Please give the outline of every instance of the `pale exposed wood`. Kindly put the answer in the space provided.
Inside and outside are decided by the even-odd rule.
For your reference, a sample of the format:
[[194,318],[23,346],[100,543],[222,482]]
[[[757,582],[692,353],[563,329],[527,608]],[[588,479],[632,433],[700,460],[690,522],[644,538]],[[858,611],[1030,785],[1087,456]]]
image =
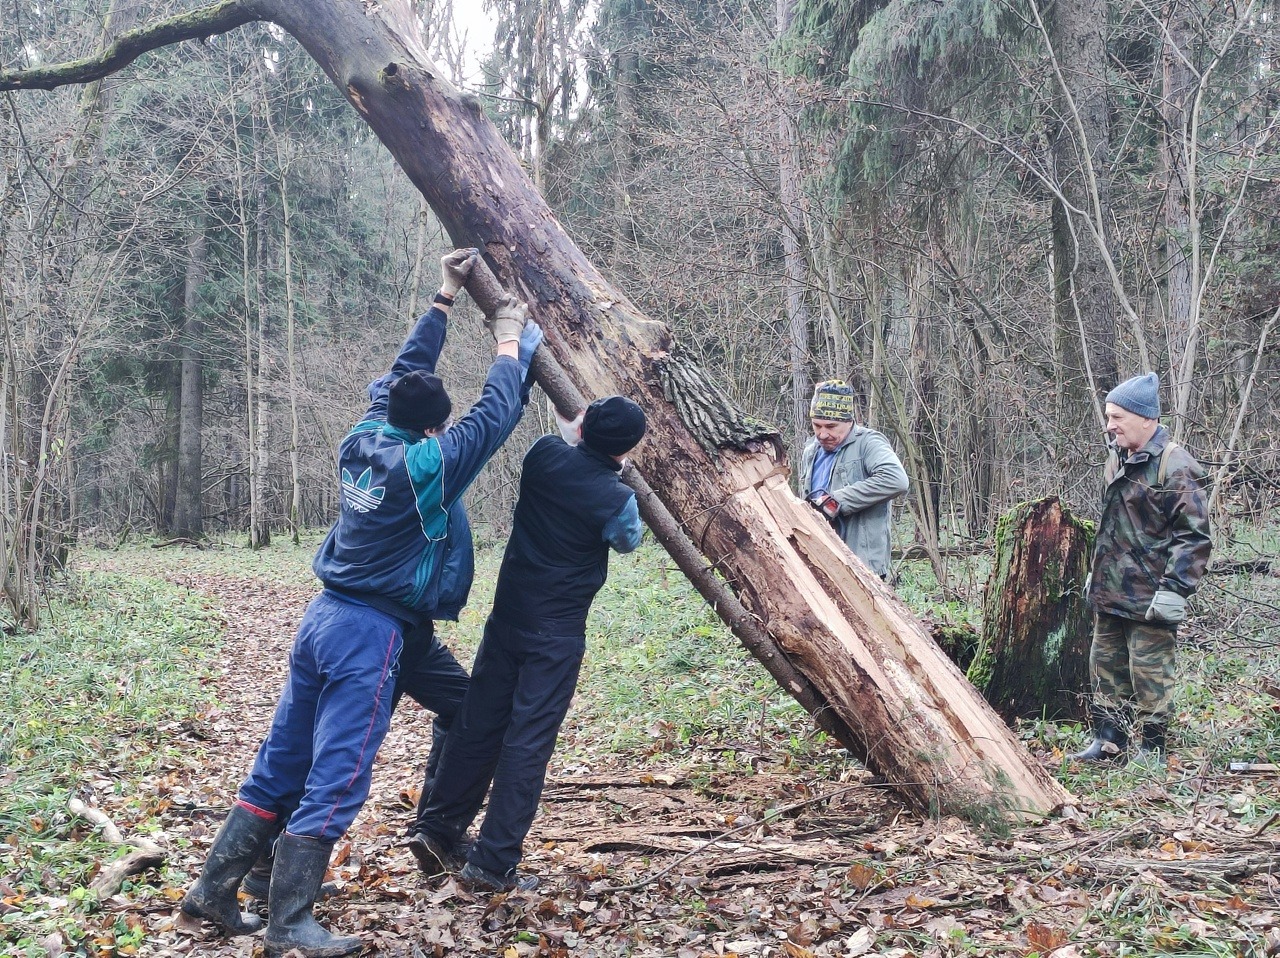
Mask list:
[[128,844],[136,847],[134,851],[103,868],[87,887],[101,899],[117,894],[126,878],[160,866],[165,860],[166,854],[161,847],[145,838],[134,837],[126,840],[115,824],[101,811],[73,798],[68,801],[68,810],[94,824],[99,828],[105,840],[116,845]]
[[99,828],[105,840],[112,844],[123,844],[125,840],[119,830],[107,815],[98,809],[88,806],[80,800],[74,798],[68,801],[68,810],[93,824]]

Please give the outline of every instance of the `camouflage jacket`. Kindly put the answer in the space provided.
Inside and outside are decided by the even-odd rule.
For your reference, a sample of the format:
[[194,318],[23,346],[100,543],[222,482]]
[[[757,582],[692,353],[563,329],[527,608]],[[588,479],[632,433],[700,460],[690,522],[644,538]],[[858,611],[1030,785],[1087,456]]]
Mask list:
[[[1122,458],[1123,452],[1116,449],[1109,458],[1092,567],[1089,602],[1098,611],[1130,619],[1142,619],[1156,590],[1168,590],[1185,597],[1193,594],[1205,570],[1211,550],[1207,500],[1203,488],[1206,472],[1184,448],[1171,442],[1168,432],[1161,425],[1145,447]],[[1161,458],[1169,458],[1161,468]]]

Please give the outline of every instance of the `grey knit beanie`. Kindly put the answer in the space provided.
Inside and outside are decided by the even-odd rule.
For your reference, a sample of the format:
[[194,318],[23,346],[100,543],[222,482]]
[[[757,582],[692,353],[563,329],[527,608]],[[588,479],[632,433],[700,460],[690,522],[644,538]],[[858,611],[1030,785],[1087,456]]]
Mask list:
[[1159,380],[1156,373],[1150,372],[1144,375],[1135,376],[1119,384],[1106,395],[1105,401],[1119,406],[1131,412],[1148,419],[1160,419]]

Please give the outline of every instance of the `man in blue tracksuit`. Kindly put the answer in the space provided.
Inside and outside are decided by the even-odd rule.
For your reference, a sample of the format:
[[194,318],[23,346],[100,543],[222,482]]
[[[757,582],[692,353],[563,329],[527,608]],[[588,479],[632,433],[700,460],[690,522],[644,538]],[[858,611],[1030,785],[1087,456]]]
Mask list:
[[626,398],[615,396],[592,403],[580,419],[563,429],[567,437],[545,436],[535,442],[524,459],[513,528],[499,573],[494,603],[473,667],[471,683],[449,733],[425,810],[412,828],[409,846],[427,873],[452,867],[461,856],[460,842],[492,782],[487,813],[459,878],[487,891],[536,888],[537,878],[516,873],[523,841],[536,813],[551,755],[575,688],[585,648],[586,615],[605,579],[610,548],[626,554],[638,547],[642,532],[635,494],[620,479],[624,456],[643,438],[646,422],[642,409]]
[[278,830],[278,818],[288,816],[271,875],[265,950],[273,958],[295,949],[308,958],[346,955],[362,948],[360,938],[333,936],[315,921],[311,911],[334,845],[355,819],[369,792],[374,757],[389,727],[403,636],[454,602],[460,606],[472,576],[470,538],[459,498],[518,422],[528,397],[525,380],[542,331],[525,318],[526,308],[509,295],[490,323],[497,353],[479,400],[457,423],[450,425],[451,400],[433,369],[444,339],[448,309],[475,261],[475,250],[458,250],[442,259],[443,285],[431,310],[418,321],[388,373],[369,385],[369,410],[340,443],[338,461],[343,496],[340,514],[312,564],[325,589],[308,605],[291,652],[289,674],[269,733],[196,882],[181,904],[184,913],[211,921],[229,935],[256,931],[261,920],[239,912],[235,889]]

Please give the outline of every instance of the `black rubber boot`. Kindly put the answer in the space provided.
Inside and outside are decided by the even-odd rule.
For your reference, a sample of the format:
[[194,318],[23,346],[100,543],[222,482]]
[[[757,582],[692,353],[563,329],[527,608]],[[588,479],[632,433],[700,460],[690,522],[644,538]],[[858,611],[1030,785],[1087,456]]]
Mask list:
[[[274,841],[259,857],[241,884],[241,891],[251,897],[263,902],[268,902],[270,884],[274,863]],[[324,901],[341,893],[340,887],[334,882],[324,882],[321,887],[317,901]]]
[[335,958],[359,952],[364,947],[360,938],[333,936],[314,919],[312,909],[324,879],[334,842],[286,834],[277,841],[269,895],[269,916],[264,945],[267,958],[277,958],[296,948],[306,958]]
[[1140,744],[1137,755],[1134,760],[1135,763],[1151,766],[1163,765],[1167,760],[1167,722],[1149,722],[1143,724]]
[[273,851],[269,850],[257,859],[251,869],[242,881],[241,891],[253,898],[263,901],[268,899],[270,883],[274,862],[274,856]]
[[262,926],[262,920],[255,915],[240,912],[236,890],[262,851],[268,847],[277,829],[276,820],[264,818],[239,805],[234,805],[214,841],[204,866],[195,884],[182,900],[181,909],[185,914],[211,922],[228,936],[246,935],[256,931]]
[[1067,756],[1070,760],[1088,762],[1103,762],[1118,761],[1124,757],[1128,742],[1128,735],[1122,722],[1116,714],[1102,709],[1094,709],[1092,713],[1095,731],[1093,741],[1083,751]]

